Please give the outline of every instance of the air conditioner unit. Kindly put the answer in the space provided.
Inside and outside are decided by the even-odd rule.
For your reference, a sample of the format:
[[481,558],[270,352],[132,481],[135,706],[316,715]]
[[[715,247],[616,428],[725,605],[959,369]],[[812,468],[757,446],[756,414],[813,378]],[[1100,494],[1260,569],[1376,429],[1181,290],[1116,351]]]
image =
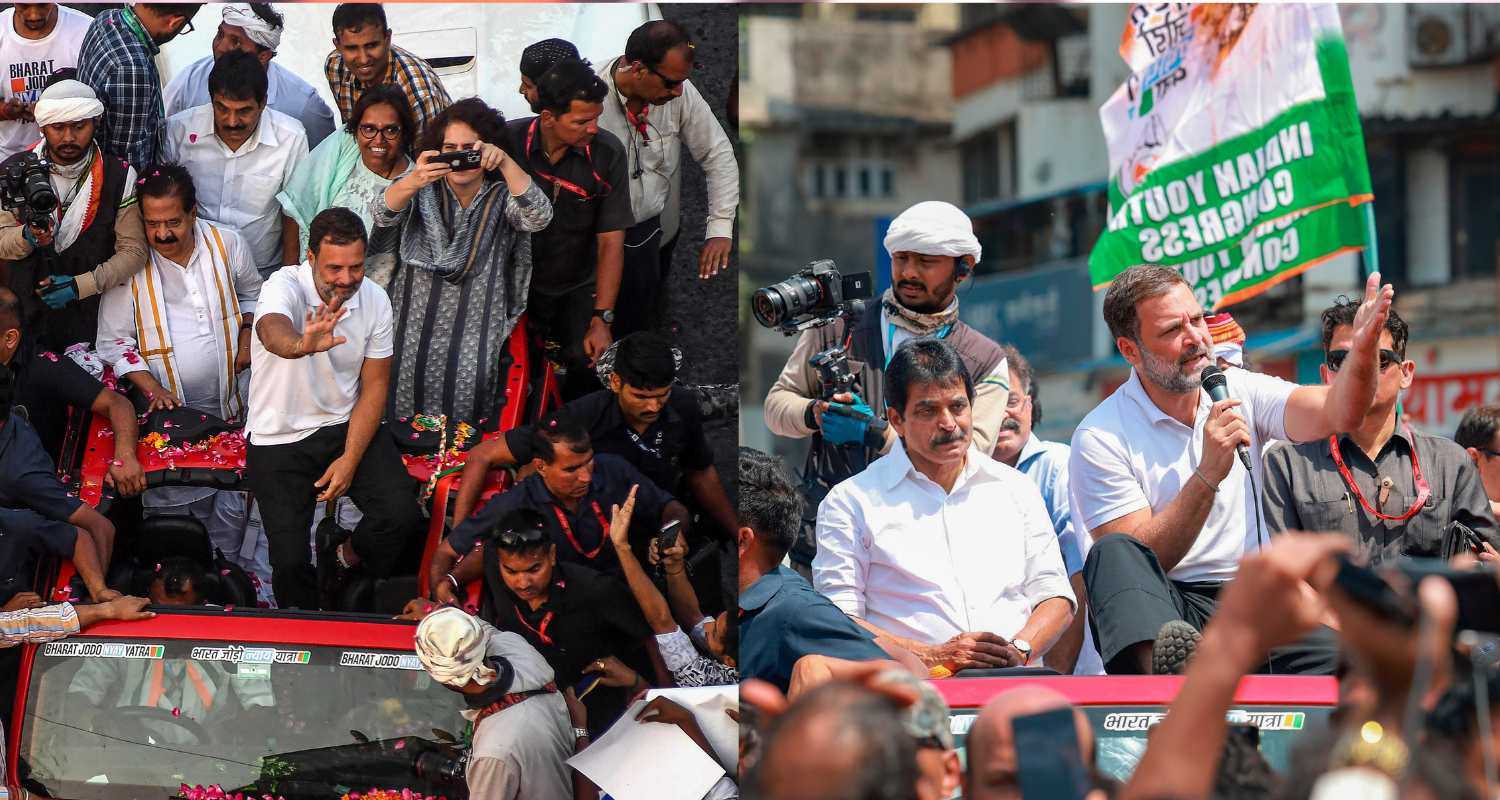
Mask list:
[[1470,62],[1470,49],[1467,8],[1459,4],[1414,4],[1407,7],[1407,47],[1409,64],[1413,67],[1438,67],[1463,65]]

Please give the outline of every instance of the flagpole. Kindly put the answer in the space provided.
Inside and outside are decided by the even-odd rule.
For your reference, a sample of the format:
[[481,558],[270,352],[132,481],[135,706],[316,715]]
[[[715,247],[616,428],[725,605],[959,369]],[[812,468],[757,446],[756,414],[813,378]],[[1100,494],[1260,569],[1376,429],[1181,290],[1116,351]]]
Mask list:
[[1364,277],[1367,278],[1372,274],[1379,271],[1379,257],[1373,201],[1363,204],[1366,247],[1363,261]]

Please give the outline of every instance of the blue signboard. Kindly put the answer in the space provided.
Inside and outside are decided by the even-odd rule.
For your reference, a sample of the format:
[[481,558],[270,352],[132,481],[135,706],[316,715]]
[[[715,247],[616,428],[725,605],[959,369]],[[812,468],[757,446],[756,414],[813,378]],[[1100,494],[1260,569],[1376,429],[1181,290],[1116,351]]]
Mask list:
[[1086,260],[1080,260],[1017,274],[988,275],[975,279],[972,285],[959,290],[960,316],[965,322],[996,341],[1013,345],[1040,371],[1064,367],[1092,358],[1093,334],[1096,321]]
[[878,298],[882,296],[885,290],[891,287],[891,258],[884,245],[884,238],[894,217],[882,217],[874,220],[874,257],[872,261],[874,276],[874,297]]

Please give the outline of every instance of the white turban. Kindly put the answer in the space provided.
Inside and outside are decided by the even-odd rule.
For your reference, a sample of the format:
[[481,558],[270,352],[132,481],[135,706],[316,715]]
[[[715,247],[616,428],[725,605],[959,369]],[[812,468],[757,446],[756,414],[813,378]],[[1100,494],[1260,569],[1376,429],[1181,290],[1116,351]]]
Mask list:
[[247,38],[259,45],[273,51],[277,50],[282,34],[282,28],[274,26],[254,13],[247,4],[232,4],[224,7],[222,14],[222,23],[243,29]]
[[36,124],[40,126],[61,123],[77,122],[101,116],[104,112],[104,107],[91,87],[76,80],[62,80],[44,90],[35,104],[34,113]]
[[433,679],[448,686],[461,689],[473,680],[485,685],[496,678],[496,672],[484,665],[490,626],[455,607],[444,607],[423,618],[416,631],[415,648],[417,655]]
[[950,203],[939,201],[925,201],[908,208],[892,221],[884,239],[884,246],[889,253],[904,252],[955,257],[972,256],[976,265],[980,260],[981,246],[973,231],[972,222],[963,211]]

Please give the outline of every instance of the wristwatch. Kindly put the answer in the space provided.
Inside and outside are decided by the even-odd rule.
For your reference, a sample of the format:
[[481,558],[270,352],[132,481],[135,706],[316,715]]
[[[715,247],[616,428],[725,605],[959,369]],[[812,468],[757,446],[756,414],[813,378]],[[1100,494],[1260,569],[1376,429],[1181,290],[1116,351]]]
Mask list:
[[1021,651],[1023,658],[1022,667],[1028,662],[1032,652],[1032,647],[1030,643],[1025,640],[1019,639],[1014,639],[1010,642],[1017,650]]
[[601,309],[597,308],[593,310],[591,317],[598,317],[607,325],[613,324],[615,320],[615,312],[611,309]]

